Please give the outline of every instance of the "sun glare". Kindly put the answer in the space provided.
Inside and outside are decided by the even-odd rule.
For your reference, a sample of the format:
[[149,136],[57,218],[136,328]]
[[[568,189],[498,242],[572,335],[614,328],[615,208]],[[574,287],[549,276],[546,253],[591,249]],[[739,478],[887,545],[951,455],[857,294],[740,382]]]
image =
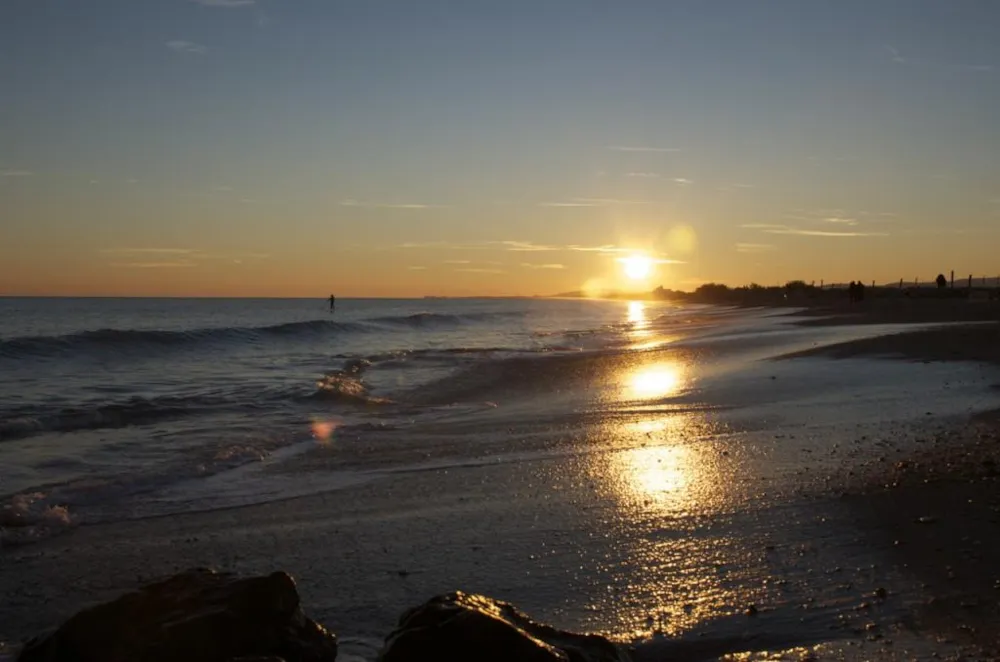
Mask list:
[[624,273],[629,279],[636,280],[643,280],[650,276],[653,266],[653,260],[647,256],[643,255],[632,255],[621,259],[624,269]]

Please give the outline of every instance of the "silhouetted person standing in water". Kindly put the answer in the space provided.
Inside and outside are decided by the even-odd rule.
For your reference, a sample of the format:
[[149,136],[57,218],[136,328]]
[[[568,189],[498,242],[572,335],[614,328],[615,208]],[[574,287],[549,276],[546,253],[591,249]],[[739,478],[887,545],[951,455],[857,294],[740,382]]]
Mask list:
[[330,312],[333,312],[335,308],[335,297],[332,293],[329,297],[329,306]]

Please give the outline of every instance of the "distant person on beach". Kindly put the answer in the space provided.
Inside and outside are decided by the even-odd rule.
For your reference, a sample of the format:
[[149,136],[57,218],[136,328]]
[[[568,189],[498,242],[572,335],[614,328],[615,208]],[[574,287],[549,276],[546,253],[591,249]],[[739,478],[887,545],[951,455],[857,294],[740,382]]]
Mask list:
[[329,297],[329,306],[330,312],[333,312],[335,308],[335,297],[332,293]]
[[865,288],[864,283],[858,280],[855,291],[856,301],[860,302],[864,300]]
[[849,301],[853,304],[857,299],[857,284],[853,281],[851,281],[848,287]]

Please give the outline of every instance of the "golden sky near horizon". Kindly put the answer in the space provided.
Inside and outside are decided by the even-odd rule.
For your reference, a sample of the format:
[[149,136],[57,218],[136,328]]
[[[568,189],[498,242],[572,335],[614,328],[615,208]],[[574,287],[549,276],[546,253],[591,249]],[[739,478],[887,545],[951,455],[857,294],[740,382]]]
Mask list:
[[[457,5],[436,0],[416,6],[205,0],[94,5],[57,0],[12,5],[0,25],[5,52],[0,120],[0,295],[313,296],[532,295],[609,288],[690,290],[705,282],[778,284],[795,279],[820,282],[930,280],[939,272],[995,277],[1000,270],[1000,131],[993,113],[1000,100],[1000,48],[990,27],[1000,20],[1000,5],[965,3],[912,6],[908,12],[856,0],[828,6],[775,3],[639,3],[627,9],[606,3],[560,0],[545,8],[520,0],[494,7]],[[622,258],[637,253],[652,260],[649,277],[629,279]]]

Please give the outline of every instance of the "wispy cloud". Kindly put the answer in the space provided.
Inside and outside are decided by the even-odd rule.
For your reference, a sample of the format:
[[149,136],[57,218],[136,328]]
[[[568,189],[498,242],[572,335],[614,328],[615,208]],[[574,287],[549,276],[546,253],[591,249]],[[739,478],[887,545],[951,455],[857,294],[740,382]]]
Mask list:
[[31,171],[19,169],[0,169],[0,177],[27,177],[32,176],[35,174]]
[[767,252],[777,249],[774,245],[769,244],[751,243],[737,243],[736,248],[737,252],[744,253],[760,253]]
[[497,244],[503,247],[507,250],[521,252],[534,252],[557,251],[562,249],[556,246],[543,245],[525,241],[506,240],[508,241],[488,242],[491,244]]
[[632,146],[614,145],[608,147],[608,150],[626,152],[640,152],[663,153],[671,153],[681,151],[681,148],[671,147],[641,146]]
[[557,263],[536,264],[530,263],[521,263],[522,267],[530,269],[558,270],[566,269],[567,267],[565,265]]
[[613,198],[602,198],[576,197],[566,201],[548,202],[538,203],[543,207],[599,207],[621,205],[636,205],[649,204],[649,201]]
[[207,52],[207,47],[203,45],[188,41],[180,40],[172,40],[167,42],[166,41],[166,46],[177,53],[186,54],[203,54]]
[[759,230],[767,234],[784,235],[812,236],[821,237],[865,237],[888,236],[888,233],[882,232],[837,231],[814,230],[799,228],[778,224],[772,224],[753,223],[741,225],[743,228]]
[[628,199],[612,198],[576,198],[578,200],[599,205],[638,205],[649,204],[649,201]]
[[194,2],[201,5],[209,7],[235,8],[251,6],[256,4],[256,0],[191,0]]
[[967,63],[951,64],[921,60],[916,60],[909,57],[902,56],[898,49],[890,45],[884,45],[884,49],[888,54],[892,62],[902,65],[918,65],[948,69],[974,72],[989,73],[994,71],[994,65],[986,63],[969,64]]
[[115,248],[109,248],[101,249],[101,252],[107,254],[132,254],[139,255],[144,254],[167,255],[192,255],[201,252],[197,249],[188,248],[158,247],[119,247]]
[[467,265],[473,263],[469,260],[446,260],[443,264],[456,265]]
[[538,205],[542,207],[561,208],[586,207],[596,207],[601,205],[579,201],[577,202],[543,202]]
[[365,202],[352,199],[348,199],[340,202],[340,206],[351,207],[376,208],[386,209],[417,210],[443,208],[446,206],[440,205],[417,203],[392,203],[370,202]]
[[112,263],[109,266],[116,268],[132,268],[147,269],[151,268],[155,269],[162,268],[186,268],[198,266],[196,262],[187,260],[181,261],[138,262]]
[[235,251],[231,252],[208,252],[200,249],[172,247],[114,247],[101,249],[99,253],[110,256],[117,256],[124,261],[109,263],[113,267],[142,268],[160,268],[191,267],[215,261],[230,262],[240,264],[248,260],[268,260],[272,256],[264,253]]
[[[658,256],[649,252],[610,244],[592,246],[577,244],[562,245],[542,244],[529,241],[517,240],[504,240],[472,243],[427,242],[408,242],[392,247],[398,249],[426,249],[430,248],[445,250],[483,250],[504,251],[526,253],[559,252],[569,253],[578,252],[589,252],[607,256],[617,256],[622,254],[642,252],[662,264],[682,264],[683,262]],[[480,264],[502,264],[497,262],[481,261],[475,261]],[[459,260],[455,260],[446,262],[453,264],[464,262]]]
[[626,177],[635,178],[640,178],[653,179],[660,178],[660,174],[653,172],[643,172],[629,172],[625,174]]
[[854,227],[871,224],[897,223],[897,214],[890,212],[879,212],[864,210],[853,211],[841,208],[828,208],[826,209],[796,209],[785,215],[784,218],[792,221],[819,224],[829,224]]
[[902,57],[897,49],[892,46],[887,44],[883,48],[889,55],[892,61],[898,64],[904,64],[908,63],[908,60]]
[[672,179],[674,183],[685,186],[693,184],[693,180],[681,177],[677,177]]
[[500,274],[505,273],[502,269],[488,268],[478,268],[470,267],[468,268],[455,269],[454,271],[459,272],[469,273],[492,274]]
[[427,269],[427,267],[425,266],[413,265],[415,266],[409,266],[408,269],[412,271],[422,271]]

